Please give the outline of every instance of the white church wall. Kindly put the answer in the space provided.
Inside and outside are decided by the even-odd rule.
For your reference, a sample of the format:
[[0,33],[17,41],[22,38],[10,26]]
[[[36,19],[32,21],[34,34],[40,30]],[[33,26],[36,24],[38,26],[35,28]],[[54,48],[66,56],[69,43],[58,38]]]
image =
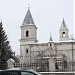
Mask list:
[[31,58],[32,62],[33,62],[37,61],[34,59],[37,59],[39,56],[38,57],[39,53],[42,54],[42,52],[48,48],[47,45],[44,45],[44,47],[41,43],[41,45],[37,44],[36,46],[36,44],[32,46],[31,49]]
[[[75,55],[74,51],[75,53],[75,43],[73,46],[73,50],[72,47],[72,43],[68,42],[69,43],[65,43],[57,44],[57,51],[61,53],[66,55],[67,56],[67,60],[70,61],[72,61],[72,55],[75,56]],[[73,52],[74,54],[72,54],[72,50]],[[74,60],[75,62],[75,57]]]

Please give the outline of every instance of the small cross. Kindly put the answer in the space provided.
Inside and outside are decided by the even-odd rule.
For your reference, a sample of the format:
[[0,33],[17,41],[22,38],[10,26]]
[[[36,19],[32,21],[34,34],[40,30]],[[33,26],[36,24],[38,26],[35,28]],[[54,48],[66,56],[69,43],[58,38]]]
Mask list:
[[30,9],[29,4],[28,2],[28,11]]

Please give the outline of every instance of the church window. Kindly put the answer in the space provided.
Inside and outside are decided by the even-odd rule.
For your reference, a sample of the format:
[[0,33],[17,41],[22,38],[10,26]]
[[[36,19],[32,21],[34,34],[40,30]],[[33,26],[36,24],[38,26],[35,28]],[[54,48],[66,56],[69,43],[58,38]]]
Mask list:
[[52,45],[53,44],[50,44],[50,48]]
[[1,42],[0,44],[0,50],[1,48]]
[[65,32],[64,33],[63,31],[62,36],[65,37]]
[[26,31],[26,37],[30,36],[29,35],[29,31]]
[[28,53],[28,49],[26,49],[26,53]]
[[0,37],[1,39],[1,35],[0,33]]
[[58,64],[59,63],[55,62],[55,68],[58,69]]

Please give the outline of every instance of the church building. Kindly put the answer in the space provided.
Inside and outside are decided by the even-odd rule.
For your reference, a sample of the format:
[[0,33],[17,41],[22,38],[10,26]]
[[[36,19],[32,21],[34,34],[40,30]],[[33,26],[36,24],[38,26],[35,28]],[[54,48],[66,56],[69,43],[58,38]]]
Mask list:
[[[59,41],[55,42],[57,41],[53,41],[52,37],[50,34],[50,38],[48,42],[46,43],[39,43],[37,39],[37,28],[32,17],[29,6],[25,17],[23,22],[21,26],[21,31],[20,46],[20,64],[24,64],[29,65],[25,67],[27,67],[30,66],[30,68],[41,71],[56,71],[56,69],[62,70],[63,68],[68,69],[66,68],[73,69],[75,68],[73,65],[69,66],[68,62],[69,63],[73,64],[71,63],[74,62],[75,62],[75,40],[70,40],[69,37],[69,31],[67,25],[66,26],[64,18],[61,24],[60,23],[59,37]],[[62,66],[63,64],[64,62],[64,67]],[[34,65],[33,68],[32,65],[33,65]],[[34,66],[36,65],[36,67]]]

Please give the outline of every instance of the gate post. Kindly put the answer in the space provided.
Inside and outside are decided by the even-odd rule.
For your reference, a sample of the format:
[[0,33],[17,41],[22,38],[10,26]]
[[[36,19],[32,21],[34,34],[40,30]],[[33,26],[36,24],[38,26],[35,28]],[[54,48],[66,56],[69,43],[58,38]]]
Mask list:
[[55,71],[55,62],[54,58],[51,57],[48,61],[49,61],[49,71]]
[[15,62],[11,57],[7,62],[7,67],[10,68],[14,68],[14,64]]

